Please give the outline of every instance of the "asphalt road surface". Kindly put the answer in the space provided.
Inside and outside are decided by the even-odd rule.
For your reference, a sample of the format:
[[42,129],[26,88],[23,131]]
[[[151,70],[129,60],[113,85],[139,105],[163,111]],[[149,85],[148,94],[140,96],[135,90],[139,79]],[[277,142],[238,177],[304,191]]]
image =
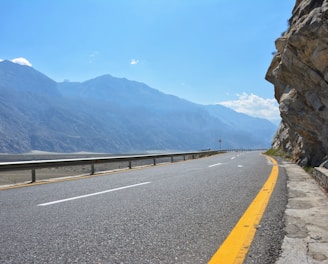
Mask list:
[[[271,172],[272,165],[266,157],[257,152],[232,152],[206,158],[155,166],[88,178],[0,191],[0,263],[194,263],[207,263],[223,242],[248,207],[263,185]],[[279,247],[282,237],[282,217],[286,202],[286,178],[284,171],[280,169],[278,181],[268,206],[244,263],[272,263],[279,252]]]

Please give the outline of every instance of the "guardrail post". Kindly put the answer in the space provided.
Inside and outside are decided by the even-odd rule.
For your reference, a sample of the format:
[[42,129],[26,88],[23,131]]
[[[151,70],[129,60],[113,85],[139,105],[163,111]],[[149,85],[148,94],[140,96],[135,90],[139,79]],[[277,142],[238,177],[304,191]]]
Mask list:
[[34,183],[36,180],[36,174],[35,169],[32,169],[31,179],[31,183]]
[[153,161],[153,165],[156,166],[156,158],[154,158]]
[[195,159],[195,154],[192,154],[192,159]]
[[130,168],[128,169],[132,169],[132,163],[130,159],[129,163],[128,167]]
[[183,156],[183,160],[185,161],[186,160],[186,156],[184,154]]
[[95,166],[93,162],[91,165],[91,175],[94,175],[95,171]]
[[171,163],[173,163],[174,159],[172,155],[171,158]]

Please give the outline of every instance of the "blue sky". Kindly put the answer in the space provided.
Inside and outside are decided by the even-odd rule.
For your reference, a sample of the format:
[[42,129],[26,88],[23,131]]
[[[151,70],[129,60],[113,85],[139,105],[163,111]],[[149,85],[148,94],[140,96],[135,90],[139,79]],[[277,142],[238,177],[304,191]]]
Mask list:
[[175,95],[193,102],[203,104],[221,103],[242,112],[265,117],[274,120],[278,117],[277,105],[273,99],[274,87],[263,79],[272,58],[272,54],[275,50],[274,42],[288,26],[287,21],[290,17],[295,1],[289,0],[145,0],[68,0],[64,1],[48,0],[0,0],[0,34],[1,38],[0,51],[0,59],[11,60],[17,58],[24,58],[35,68],[56,81],[84,81],[105,74],[110,74],[116,77],[123,77],[145,83],[163,92]]

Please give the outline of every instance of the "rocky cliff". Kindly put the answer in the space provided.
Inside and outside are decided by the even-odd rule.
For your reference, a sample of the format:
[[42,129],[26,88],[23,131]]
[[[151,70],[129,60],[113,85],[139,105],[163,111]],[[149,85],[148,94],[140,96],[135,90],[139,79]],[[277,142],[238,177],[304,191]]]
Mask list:
[[289,27],[275,43],[277,51],[267,72],[266,79],[270,82],[274,84],[275,92],[275,97],[279,104],[282,122],[273,141],[273,148],[282,148],[293,155],[295,161],[302,166],[313,165],[317,165],[327,158],[328,150],[328,31],[328,0],[297,0],[289,22]]

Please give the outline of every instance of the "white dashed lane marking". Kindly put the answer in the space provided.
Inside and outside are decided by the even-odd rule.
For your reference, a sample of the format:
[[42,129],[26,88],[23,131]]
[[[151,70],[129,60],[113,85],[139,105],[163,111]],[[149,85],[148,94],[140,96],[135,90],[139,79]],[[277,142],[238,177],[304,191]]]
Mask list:
[[209,168],[217,166],[222,165],[222,163],[217,163],[215,164],[207,166],[209,167]]
[[78,196],[73,197],[65,199],[58,200],[50,202],[39,204],[37,205],[40,206],[44,206],[51,205],[64,202],[88,197],[102,194],[112,192],[121,190],[135,187],[151,183],[149,182],[142,182],[144,183],[139,183],[137,184],[120,187],[113,189],[97,192],[89,194]]

